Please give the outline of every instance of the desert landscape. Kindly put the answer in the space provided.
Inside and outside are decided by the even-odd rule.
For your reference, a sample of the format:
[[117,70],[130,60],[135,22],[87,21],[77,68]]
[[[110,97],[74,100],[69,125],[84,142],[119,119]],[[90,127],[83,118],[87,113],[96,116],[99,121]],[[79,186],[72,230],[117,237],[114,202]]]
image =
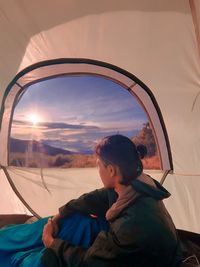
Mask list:
[[[22,167],[41,168],[57,167],[64,168],[81,168],[96,167],[96,159],[94,154],[90,153],[75,153],[71,151],[58,148],[48,145],[38,141],[32,140],[22,140],[10,138],[9,147],[10,145],[9,161],[9,165],[12,166]],[[137,135],[131,138],[136,145],[141,144],[146,145],[148,153],[146,157],[142,160],[145,169],[160,169],[160,161],[154,136],[150,127],[149,123],[145,123],[142,128]]]

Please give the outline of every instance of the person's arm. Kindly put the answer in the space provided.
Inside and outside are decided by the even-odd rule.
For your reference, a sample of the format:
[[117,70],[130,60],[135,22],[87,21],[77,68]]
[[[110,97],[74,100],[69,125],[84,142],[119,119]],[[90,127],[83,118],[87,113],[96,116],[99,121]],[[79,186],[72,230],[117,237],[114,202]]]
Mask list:
[[[46,242],[46,249],[42,256],[42,262],[45,267],[61,267],[65,266],[68,267],[72,266],[81,267],[111,267],[116,266],[116,260],[118,255],[123,252],[124,248],[120,244],[115,234],[116,233],[101,231],[98,235],[95,241],[92,246],[88,249],[78,246],[74,246],[67,242],[60,239],[54,239],[51,235],[51,237],[47,235]],[[45,238],[43,238],[43,242],[45,243]],[[52,224],[49,222],[49,227]]]
[[111,230],[108,232],[101,231],[98,235],[91,247],[87,249],[80,246],[74,246],[67,242],[60,239],[52,239],[48,237],[48,231],[46,231],[48,227],[44,229],[43,236],[47,233],[47,243],[45,244],[45,240],[43,237],[43,241],[46,247],[42,257],[42,262],[45,267],[62,267],[64,266],[68,267],[72,266],[81,267],[111,267],[120,265],[120,261],[119,259],[123,257],[123,261],[126,260],[129,253],[135,253],[137,258],[140,251],[141,238],[139,237],[137,232],[139,228],[137,226],[134,233],[134,227],[131,222],[131,233],[130,230],[130,224],[126,222],[124,224],[124,218],[118,220],[117,225],[115,224],[115,231]]
[[109,189],[101,188],[103,189],[98,189],[93,191],[89,193],[84,194],[77,199],[74,199],[70,201],[59,209],[59,213],[61,217],[65,217],[71,214],[72,212],[77,211],[87,214],[103,215],[103,217],[108,209],[109,209],[110,205],[110,199],[108,198],[114,198],[112,199],[116,200],[116,194],[113,189]]
[[51,221],[54,229],[53,234],[54,238],[56,236],[59,228],[58,226],[58,222],[61,218],[66,217],[76,211],[81,212],[87,214],[93,214],[99,216],[105,216],[106,211],[107,211],[112,204],[112,203],[116,201],[117,195],[113,189],[109,189],[101,188],[103,189],[98,189],[93,191],[89,193],[84,194],[78,198],[70,201],[59,209],[59,213],[54,216],[53,216]]

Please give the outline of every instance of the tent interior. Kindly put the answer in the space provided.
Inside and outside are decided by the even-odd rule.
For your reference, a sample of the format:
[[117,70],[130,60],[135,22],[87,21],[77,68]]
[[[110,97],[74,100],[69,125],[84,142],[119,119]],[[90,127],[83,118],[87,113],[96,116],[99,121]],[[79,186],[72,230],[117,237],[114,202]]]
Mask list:
[[31,216],[41,217],[56,214],[59,207],[71,199],[102,186],[95,163],[92,151],[98,139],[104,136],[119,133],[126,135],[137,143],[142,143],[147,146],[148,154],[143,163],[145,172],[162,183],[171,194],[170,198],[165,200],[165,204],[172,217],[177,229],[188,239],[187,233],[193,233],[193,241],[198,243],[200,231],[199,195],[200,181],[200,122],[199,118],[200,90],[200,2],[196,0],[162,0],[78,1],[63,0],[53,1],[0,1],[0,28],[1,32],[0,51],[0,141],[1,145],[0,156],[0,185],[1,189],[0,226],[14,221],[20,223]]

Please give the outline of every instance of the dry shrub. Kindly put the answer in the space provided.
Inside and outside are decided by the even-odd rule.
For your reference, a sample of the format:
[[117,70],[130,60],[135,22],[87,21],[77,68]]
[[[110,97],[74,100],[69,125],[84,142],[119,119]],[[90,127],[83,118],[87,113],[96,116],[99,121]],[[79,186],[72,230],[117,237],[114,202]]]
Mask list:
[[143,159],[142,160],[142,164],[143,162],[144,169],[150,169],[159,170],[161,166],[160,165],[160,160],[158,155],[156,155],[151,157],[147,157]]
[[[41,167],[45,168],[46,167],[50,167],[71,168],[80,168],[95,167],[96,165],[96,159],[94,155],[75,154],[69,155],[65,155],[61,154],[54,156],[49,156],[45,154],[37,153],[33,153],[27,157],[26,154],[17,152],[19,153],[10,153],[10,156],[9,161],[11,166],[24,167],[30,167],[34,168]],[[144,168],[145,169],[156,169],[154,170],[160,169],[160,161],[158,155],[156,155],[151,157],[147,157],[142,160]]]

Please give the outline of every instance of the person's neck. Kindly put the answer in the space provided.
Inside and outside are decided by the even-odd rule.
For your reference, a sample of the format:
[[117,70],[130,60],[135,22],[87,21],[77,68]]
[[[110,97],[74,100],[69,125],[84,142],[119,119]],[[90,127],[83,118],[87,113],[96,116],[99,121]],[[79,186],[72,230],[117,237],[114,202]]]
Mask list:
[[119,196],[120,194],[120,193],[124,191],[124,189],[128,186],[118,183],[114,186],[115,193],[116,192]]

